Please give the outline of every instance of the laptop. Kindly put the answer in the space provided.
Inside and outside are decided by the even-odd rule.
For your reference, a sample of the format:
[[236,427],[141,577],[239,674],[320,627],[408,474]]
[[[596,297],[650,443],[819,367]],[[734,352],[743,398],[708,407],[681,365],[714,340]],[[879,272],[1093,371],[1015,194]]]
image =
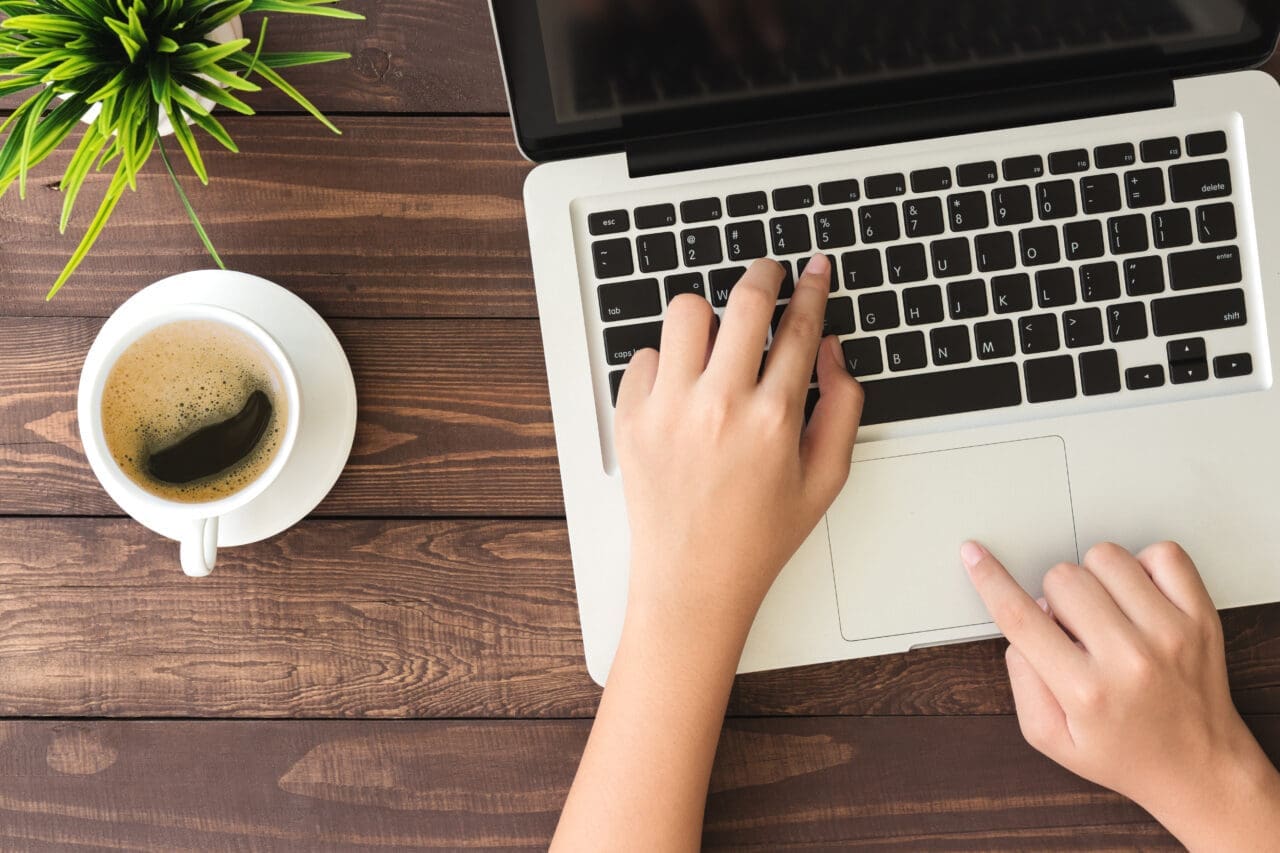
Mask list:
[[778,308],[784,308],[796,270],[816,250],[834,261],[826,323],[865,389],[865,409],[847,486],[774,584],[753,625],[739,668],[742,672],[890,653],[992,636],[996,631],[958,561],[958,545],[969,537],[987,543],[1033,596],[1046,569],[1106,540],[1134,549],[1175,538],[1196,558],[1219,608],[1280,600],[1280,404],[1272,342],[1280,335],[1280,87],[1260,70],[1280,32],[1280,5],[1271,0],[984,0],[865,2],[857,0],[490,0],[519,148],[536,162],[523,191],[587,666],[602,684],[620,636],[627,592],[629,533],[613,436],[615,394],[627,363],[638,348],[659,346],[665,306],[679,293],[699,293],[720,313],[737,278],[755,257],[774,257],[788,271]]

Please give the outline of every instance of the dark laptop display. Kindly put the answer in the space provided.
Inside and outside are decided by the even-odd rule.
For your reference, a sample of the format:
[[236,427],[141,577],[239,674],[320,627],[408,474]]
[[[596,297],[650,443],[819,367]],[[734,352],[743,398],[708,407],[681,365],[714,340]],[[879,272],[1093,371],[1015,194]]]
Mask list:
[[1104,79],[1184,75],[1257,65],[1270,54],[1280,22],[1280,4],[1270,0],[1012,0],[897,0],[887,3],[840,0],[492,0],[523,150],[537,160],[615,149],[626,140],[757,121],[763,114],[775,119],[991,93],[1049,84],[1098,85]]

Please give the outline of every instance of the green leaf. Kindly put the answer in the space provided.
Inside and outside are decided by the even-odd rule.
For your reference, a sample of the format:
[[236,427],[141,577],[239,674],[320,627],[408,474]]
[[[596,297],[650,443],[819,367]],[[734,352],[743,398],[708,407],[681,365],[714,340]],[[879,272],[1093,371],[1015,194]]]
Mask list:
[[181,85],[189,89],[195,94],[210,100],[233,111],[246,115],[253,115],[254,111],[251,107],[225,90],[200,77],[189,75],[184,75],[180,81]]
[[174,101],[181,106],[185,111],[194,115],[208,115],[210,109],[199,101],[187,90],[180,85],[176,85],[170,89],[170,94]]
[[26,14],[7,18],[0,23],[0,28],[22,31],[37,36],[41,35],[62,38],[73,38],[87,31],[85,23],[63,15],[41,14]]
[[203,71],[208,67],[243,49],[250,43],[249,39],[242,38],[214,46],[198,46],[197,50],[183,50],[172,59],[175,69],[194,71]]
[[142,45],[131,36],[129,26],[113,18],[106,18],[104,22],[118,37],[121,44],[125,50],[130,62],[134,62],[141,50]]
[[156,42],[155,49],[158,53],[165,54],[175,53],[179,48],[179,43],[167,36],[162,36]]
[[297,52],[264,52],[261,57],[262,63],[273,68],[279,68],[299,66],[346,60],[351,58],[351,54],[346,52],[310,51],[301,51]]
[[286,0],[252,0],[249,12],[274,12],[320,16],[348,20],[365,20],[365,16],[357,13],[342,9],[332,8],[327,5],[316,5],[293,2]]
[[227,269],[213,245],[180,183],[167,155],[163,142],[159,142],[158,146],[163,162],[187,214],[204,246],[214,261],[220,269]]
[[170,99],[169,91],[171,84],[171,79],[167,61],[157,58],[148,63],[148,73],[153,100],[158,104],[166,104]]
[[33,105],[28,113],[23,132],[23,137],[19,150],[18,168],[19,192],[20,199],[26,199],[26,182],[27,174],[32,163],[32,148],[36,140],[36,132],[40,124],[44,110],[54,96],[53,89],[46,89],[44,93],[37,96]]
[[[334,125],[307,99],[275,71],[262,64],[255,66],[254,72],[264,78],[336,134],[341,134],[340,130]],[[252,61],[244,52],[231,56],[229,60],[246,67]]]
[[217,9],[218,4],[210,4],[204,11],[208,14],[203,14],[197,24],[199,32],[203,35],[208,33],[227,22],[249,10],[253,0],[238,0],[238,2],[232,2],[220,9]]
[[60,233],[65,233],[67,225],[80,190],[89,172],[95,158],[99,156],[109,141],[109,137],[102,135],[96,123],[91,125],[82,138],[67,168],[59,187],[64,196],[59,226]]
[[174,136],[185,154],[194,172],[202,184],[208,185],[208,174],[194,136],[186,122],[180,108],[176,108],[169,102],[167,109],[174,132]]
[[46,301],[52,299],[76,270],[93,246],[121,197],[128,182],[125,165],[121,164],[117,170],[97,211],[79,245],[67,262],[62,271],[46,296]]
[[191,117],[195,124],[204,130],[231,152],[238,153],[239,149],[225,129],[213,116],[206,114],[192,114]]
[[261,86],[227,70],[218,65],[213,65],[200,72],[215,82],[235,91],[254,92],[261,91]]

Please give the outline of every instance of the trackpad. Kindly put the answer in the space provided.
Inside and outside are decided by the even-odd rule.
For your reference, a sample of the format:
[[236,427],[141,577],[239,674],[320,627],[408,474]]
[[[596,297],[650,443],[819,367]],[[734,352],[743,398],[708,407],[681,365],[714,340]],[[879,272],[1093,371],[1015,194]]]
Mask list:
[[1064,442],[1055,436],[855,462],[847,485],[827,515],[842,635],[850,641],[986,623],[991,620],[970,584],[958,556],[959,544],[972,537],[988,546],[1032,595],[1039,597],[1041,577],[1054,562],[1078,560]]

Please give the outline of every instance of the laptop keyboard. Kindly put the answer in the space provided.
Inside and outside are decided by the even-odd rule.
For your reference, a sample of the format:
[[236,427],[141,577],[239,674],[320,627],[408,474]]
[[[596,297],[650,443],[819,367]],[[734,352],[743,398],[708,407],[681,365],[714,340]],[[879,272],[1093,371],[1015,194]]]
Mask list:
[[[863,382],[866,395],[863,424],[876,424],[1105,395],[1140,395],[1169,384],[1211,383],[1252,373],[1254,355],[1237,334],[1219,348],[1214,331],[1246,325],[1248,317],[1226,132],[1212,131],[922,168],[901,173],[832,175],[830,180],[588,211],[587,224],[611,398],[615,402],[624,367],[638,348],[659,347],[664,306],[682,292],[701,295],[719,312],[748,263],[763,256],[779,260],[786,273],[773,323],[775,329],[794,287],[794,275],[814,250],[829,254],[832,272],[825,333],[840,336],[849,370]],[[1165,343],[1155,359],[1151,338]]]

